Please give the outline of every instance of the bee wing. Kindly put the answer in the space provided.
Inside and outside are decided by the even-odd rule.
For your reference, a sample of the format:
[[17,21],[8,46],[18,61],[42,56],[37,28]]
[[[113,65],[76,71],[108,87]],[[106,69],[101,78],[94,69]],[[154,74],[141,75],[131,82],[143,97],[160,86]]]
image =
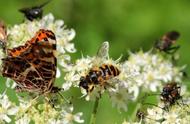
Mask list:
[[96,57],[99,58],[104,59],[108,59],[109,57],[109,42],[106,41],[105,43],[104,41],[98,50],[97,55]]

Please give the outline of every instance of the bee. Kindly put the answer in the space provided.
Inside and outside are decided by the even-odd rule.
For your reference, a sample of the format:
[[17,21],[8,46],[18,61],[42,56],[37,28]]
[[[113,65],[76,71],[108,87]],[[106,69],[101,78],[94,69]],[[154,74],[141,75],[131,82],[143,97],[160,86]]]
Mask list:
[[165,107],[170,106],[176,103],[176,101],[182,98],[181,94],[180,96],[180,91],[181,87],[176,84],[178,83],[173,82],[172,83],[168,83],[164,86],[162,91],[161,94],[161,102],[162,100],[165,104],[167,106]]
[[176,41],[180,36],[180,34],[176,31],[170,31],[172,32],[167,32],[166,34],[162,36],[162,38],[157,41],[156,42],[154,46],[155,48],[161,51],[164,51],[165,53],[172,54],[176,52],[180,47],[181,46],[171,46],[176,43]]
[[38,18],[42,18],[43,11],[42,8],[47,4],[51,1],[50,0],[38,6],[36,6],[29,8],[23,8],[18,10],[22,13],[23,13],[28,20],[33,21],[33,20]]
[[[102,62],[101,66],[98,67],[96,66],[89,70],[88,74],[85,76],[81,76],[79,86],[85,89],[87,93],[92,92],[96,85],[99,85],[104,88],[109,85],[109,84],[106,82],[110,79],[114,77],[119,75],[120,73],[119,69],[115,66],[111,64],[105,64]],[[97,59],[95,60],[100,60],[100,61],[104,60],[108,58],[108,50],[109,46],[108,42],[104,42],[98,51],[97,55]]]
[[95,85],[106,86],[104,85],[108,83],[106,81],[118,75],[119,75],[120,72],[118,68],[110,64],[111,65],[104,64],[103,65],[97,68],[97,67],[92,68],[86,76],[82,76],[80,79],[80,83],[79,86],[84,88],[88,92],[92,92],[94,88]]
[[6,26],[3,21],[0,21],[0,46],[4,49],[2,50],[6,51],[6,47],[7,37],[7,33]]

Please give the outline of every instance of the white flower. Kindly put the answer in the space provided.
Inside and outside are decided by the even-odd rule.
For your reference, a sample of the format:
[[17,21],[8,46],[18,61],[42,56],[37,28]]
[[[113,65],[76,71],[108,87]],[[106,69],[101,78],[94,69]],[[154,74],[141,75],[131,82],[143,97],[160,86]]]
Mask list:
[[14,103],[13,103],[9,100],[7,94],[6,96],[6,92],[4,92],[4,93],[0,95],[0,106],[1,104],[0,109],[0,121],[4,121],[8,123],[12,122],[11,121],[11,117],[10,119],[9,115],[15,115],[17,113],[18,109],[15,105]]
[[16,123],[14,124],[29,124],[30,123],[30,119],[27,114],[24,114],[23,117],[22,117],[14,122]]
[[129,96],[128,87],[124,86],[120,84],[118,85],[116,89],[109,89],[109,95],[112,102],[112,104],[114,107],[115,105],[118,110],[124,109],[123,110],[127,111],[127,103],[130,97]]
[[[54,107],[48,102],[47,101],[40,103],[38,97],[34,98],[36,99],[24,98],[18,97],[20,102],[20,105],[18,106],[19,110],[15,118],[17,124],[26,124],[32,122],[36,123],[37,124],[72,124],[73,122],[82,123],[85,121],[81,119],[82,113],[83,112],[81,112],[74,114],[73,113],[73,106],[69,104],[63,103],[63,99],[54,103]],[[54,97],[56,97],[55,95]]]
[[[163,103],[159,103],[158,106],[160,106],[158,107],[155,106],[151,108],[148,108],[147,111],[147,115],[144,119],[143,121],[148,124],[154,123],[163,124],[188,124],[190,120],[189,109],[189,104],[185,104],[181,103],[181,105],[177,104],[173,105],[169,107],[169,110],[165,110],[160,108],[159,107],[162,107],[164,106]],[[188,99],[190,98],[186,98],[184,99]]]
[[84,114],[81,112],[75,114],[71,114],[73,113],[73,106],[68,107],[70,106],[68,106],[66,110],[64,109],[62,109],[61,114],[62,119],[63,119],[62,123],[65,124],[73,124],[75,122],[80,123],[84,123],[84,120],[81,119],[81,116]]
[[173,81],[177,82],[181,82],[182,77],[182,73],[180,72],[181,68],[176,67],[168,60],[157,53],[158,54],[152,54],[150,50],[150,52],[144,52],[140,51],[136,53],[130,53],[129,59],[124,62],[123,65],[126,69],[127,67],[129,71],[128,73],[136,73],[134,80],[131,85],[135,85],[139,87],[140,88],[141,86],[143,90],[146,90],[157,91],[160,86],[161,88],[163,83],[167,83]]

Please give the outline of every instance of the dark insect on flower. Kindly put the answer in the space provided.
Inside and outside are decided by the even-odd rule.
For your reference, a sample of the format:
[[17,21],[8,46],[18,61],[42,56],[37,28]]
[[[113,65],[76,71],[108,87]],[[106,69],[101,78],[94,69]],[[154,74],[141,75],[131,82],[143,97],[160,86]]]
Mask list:
[[[174,105],[175,104],[179,102],[176,102],[180,99],[182,99],[182,95],[181,97],[180,92],[181,87],[177,85],[177,83],[175,82],[171,82],[173,83],[167,83],[163,88],[161,93],[157,94],[144,94],[146,95],[142,97],[141,103],[144,105],[148,105],[155,106],[164,110],[168,110],[170,106]],[[161,107],[155,104],[151,103],[146,103],[145,100],[148,96],[153,96],[155,95],[160,95],[160,100],[164,103],[164,107]]]
[[180,96],[180,91],[181,87],[176,84],[178,83],[173,82],[171,83],[167,83],[163,88],[161,95],[161,102],[162,100],[165,104],[167,106],[165,107],[170,106],[176,103],[176,101],[182,98],[181,94]]
[[119,69],[115,66],[111,64],[104,64],[104,60],[108,59],[109,55],[108,56],[109,44],[108,42],[104,42],[100,48],[99,49],[95,60],[95,64],[99,63],[98,60],[100,60],[102,64],[97,64],[101,66],[97,67],[99,66],[95,66],[91,69],[90,70],[86,76],[82,76],[80,79],[80,81],[79,86],[83,88],[88,92],[86,93],[92,92],[96,85],[98,85],[104,88],[106,88],[106,86],[111,86],[106,82],[110,79],[114,77],[119,75],[120,73]]
[[7,51],[7,57],[3,58],[2,61],[2,75],[5,77],[11,78],[13,80],[17,83],[16,90],[17,91],[26,91],[32,93],[46,94],[49,93],[55,93],[61,90],[61,88],[55,87],[53,85],[55,81],[57,60],[56,59],[55,55],[56,49],[56,38],[53,32],[49,30],[41,29],[40,29],[33,38],[25,43],[25,45],[16,47],[17,48],[9,49]]
[[181,46],[171,46],[177,42],[175,41],[179,38],[180,34],[179,33],[175,31],[172,31],[167,33],[163,36],[162,37],[162,38],[157,41],[156,42],[154,46],[156,48],[161,51],[164,51],[165,53],[172,54],[176,52],[180,47]]
[[106,81],[118,75],[119,75],[120,72],[117,67],[116,67],[112,65],[103,64],[103,65],[99,67],[95,67],[91,69],[87,75],[84,77],[83,75],[80,79],[80,82],[79,86],[84,88],[88,92],[89,92],[93,91],[94,87],[94,85],[99,85],[104,87],[107,83]]
[[146,113],[139,109],[138,108],[136,115],[136,117],[140,120],[144,119],[146,115]]
[[6,26],[3,21],[0,21],[0,45],[6,53],[6,49],[7,37],[7,33]]
[[38,18],[42,18],[43,10],[42,9],[45,5],[49,3],[51,1],[48,1],[46,2],[41,5],[29,8],[23,8],[18,10],[22,13],[23,13],[28,20],[33,21],[33,20]]
[[166,120],[163,118],[159,118],[161,119],[156,120],[152,118],[148,117],[147,113],[145,111],[138,109],[136,115],[137,119],[141,121],[143,124],[146,123],[145,119],[151,120],[151,122],[160,123]]

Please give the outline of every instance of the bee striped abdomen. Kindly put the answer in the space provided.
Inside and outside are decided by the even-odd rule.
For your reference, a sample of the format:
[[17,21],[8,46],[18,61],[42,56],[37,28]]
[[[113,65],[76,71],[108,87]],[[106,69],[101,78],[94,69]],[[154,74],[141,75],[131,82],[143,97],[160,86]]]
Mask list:
[[117,68],[112,65],[109,66],[113,76],[116,76],[120,74],[120,71],[117,69],[119,68]]
[[99,85],[103,86],[106,85],[107,80],[108,80],[120,74],[120,72],[118,68],[112,65],[103,64],[102,66],[98,67],[92,68],[86,76],[84,78],[83,76],[81,77],[79,86],[80,86],[87,90],[87,92],[91,91],[90,92],[94,89],[94,86],[89,86],[92,85]]

